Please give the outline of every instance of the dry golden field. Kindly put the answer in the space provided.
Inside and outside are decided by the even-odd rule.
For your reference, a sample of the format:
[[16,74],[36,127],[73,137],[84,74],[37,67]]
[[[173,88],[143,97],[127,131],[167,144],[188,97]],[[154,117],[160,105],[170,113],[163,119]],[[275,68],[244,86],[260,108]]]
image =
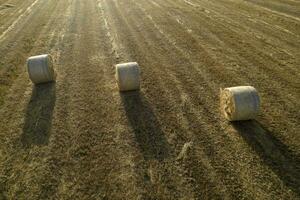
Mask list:
[[[300,199],[300,2],[296,0],[74,0],[0,0],[0,199],[113,199],[147,200],[154,199],[186,200],[199,199],[271,199]],[[219,89],[238,85],[252,85],[258,90],[261,97],[261,111],[256,120],[228,123],[219,112]],[[58,75],[56,83],[34,86],[29,79],[26,70],[26,60],[29,56],[50,53],[54,58]],[[136,92],[119,93],[114,76],[114,65],[119,62],[137,61],[141,67],[141,90]]]

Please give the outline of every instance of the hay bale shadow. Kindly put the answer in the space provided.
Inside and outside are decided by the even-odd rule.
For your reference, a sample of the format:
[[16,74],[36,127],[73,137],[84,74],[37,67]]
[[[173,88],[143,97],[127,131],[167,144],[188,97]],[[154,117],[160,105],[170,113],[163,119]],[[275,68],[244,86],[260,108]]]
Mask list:
[[279,140],[273,136],[274,134],[270,132],[267,128],[263,127],[260,123],[254,120],[248,120],[250,121],[231,122],[235,128],[241,135],[244,139],[261,158],[267,166],[268,165],[271,168],[283,182],[284,184],[292,190],[300,197],[300,159],[295,155],[290,152],[288,147]]
[[35,85],[33,89],[32,95],[27,107],[25,119],[25,123],[23,127],[23,133],[21,137],[21,141],[24,147],[29,147],[32,145],[47,145],[49,139],[52,122],[52,117],[56,99],[56,94],[55,83],[47,83],[43,84]]
[[121,93],[122,102],[124,106],[128,120],[134,132],[136,140],[145,159],[145,160],[149,160],[154,159],[161,161],[167,158],[170,153],[169,149],[169,145],[165,136],[163,132],[160,127],[158,120],[155,115],[150,105],[147,101],[141,94],[139,91],[132,91],[130,92]]

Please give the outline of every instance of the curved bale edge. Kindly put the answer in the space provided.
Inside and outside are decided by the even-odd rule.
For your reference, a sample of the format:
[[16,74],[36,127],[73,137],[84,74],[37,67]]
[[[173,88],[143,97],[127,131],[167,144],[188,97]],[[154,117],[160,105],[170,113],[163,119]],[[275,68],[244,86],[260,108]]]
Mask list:
[[137,62],[130,62],[128,63],[124,63],[115,65],[116,73],[115,77],[117,82],[118,87],[120,92],[135,90],[139,90],[140,86],[140,68]]
[[27,60],[27,68],[29,76],[29,77],[34,84],[37,84],[51,82],[56,80],[56,74],[53,65],[53,60],[51,56],[52,55],[46,54],[42,55],[40,55],[29,57]]
[[233,87],[222,89],[220,91],[220,105],[221,111],[225,118],[229,121],[233,121],[248,120],[253,119],[258,115],[260,108],[260,99],[257,91],[254,87],[250,86],[236,86],[238,87]]

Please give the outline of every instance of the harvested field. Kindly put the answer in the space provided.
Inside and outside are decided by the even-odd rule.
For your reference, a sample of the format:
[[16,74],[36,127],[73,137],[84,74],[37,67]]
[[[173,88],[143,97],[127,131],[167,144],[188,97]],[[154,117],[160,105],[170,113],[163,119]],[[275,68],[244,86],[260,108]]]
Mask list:
[[[0,199],[221,199],[300,199],[300,1],[293,0],[86,0],[0,0]],[[261,98],[261,111],[256,120],[230,123],[224,119],[219,110],[219,89],[240,85],[251,85],[257,89]],[[56,64],[57,82],[34,86],[28,77],[25,60],[32,55],[51,54]],[[115,64],[137,61],[140,66],[141,91],[120,93],[115,80]]]

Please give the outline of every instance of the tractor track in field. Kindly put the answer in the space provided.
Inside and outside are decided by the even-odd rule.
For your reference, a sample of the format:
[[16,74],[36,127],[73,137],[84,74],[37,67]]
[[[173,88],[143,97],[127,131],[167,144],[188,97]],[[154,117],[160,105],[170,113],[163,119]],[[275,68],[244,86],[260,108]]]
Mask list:
[[[290,0],[284,2],[280,0],[262,2],[254,0],[209,1],[205,0],[90,0],[9,1],[0,1],[0,6],[11,3],[14,7],[0,10],[0,125],[0,199],[296,199],[300,198],[300,129],[299,102],[300,94],[299,41],[300,35],[299,2]],[[262,97],[262,111],[257,120],[243,122],[227,123],[219,113],[219,89],[237,85],[254,85]],[[24,64],[28,56],[51,52],[54,58],[58,75],[56,83],[33,86],[27,76]],[[119,93],[114,78],[114,63],[137,61],[141,67],[141,90],[137,92]]]

